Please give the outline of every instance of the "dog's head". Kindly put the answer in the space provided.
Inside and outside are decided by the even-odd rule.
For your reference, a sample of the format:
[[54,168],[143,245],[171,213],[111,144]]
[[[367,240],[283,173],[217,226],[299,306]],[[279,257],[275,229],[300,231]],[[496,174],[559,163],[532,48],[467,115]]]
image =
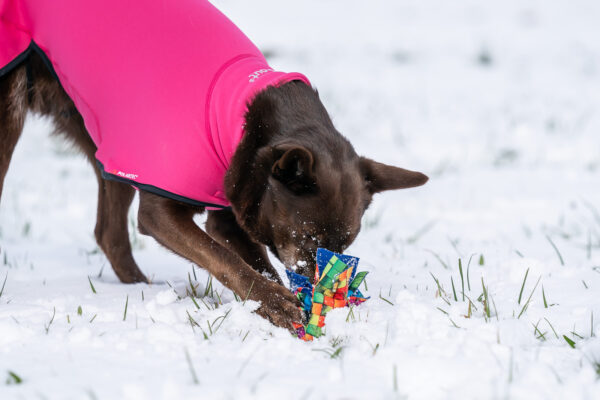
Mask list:
[[357,155],[353,147],[333,126],[316,93],[307,86],[288,84],[261,95],[254,101],[246,118],[248,132],[235,155],[226,180],[227,193],[239,223],[257,241],[264,244],[288,267],[307,276],[314,275],[316,249],[322,247],[341,253],[354,241],[361,227],[361,219],[374,194],[388,190],[407,188],[423,185],[429,179],[424,174],[379,163]]
[[340,153],[333,154],[293,144],[280,145],[274,149],[276,157],[271,167],[271,172],[261,206],[259,222],[262,230],[269,233],[268,244],[271,250],[284,264],[307,276],[314,274],[316,249],[322,247],[341,253],[354,241],[361,227],[361,220],[375,193],[387,190],[407,188],[423,185],[428,179],[424,174],[378,163],[369,159],[357,156],[348,142],[347,147]]

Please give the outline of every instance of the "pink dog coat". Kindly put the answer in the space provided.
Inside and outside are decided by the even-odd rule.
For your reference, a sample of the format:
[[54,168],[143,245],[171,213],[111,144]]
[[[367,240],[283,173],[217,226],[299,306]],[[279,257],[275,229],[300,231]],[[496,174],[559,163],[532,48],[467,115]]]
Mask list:
[[83,118],[86,127],[97,148],[96,158],[105,178],[126,182],[145,190],[192,204],[223,208],[229,204],[224,193],[224,176],[243,134],[244,116],[254,95],[268,86],[298,80],[310,84],[302,74],[277,72],[270,68],[262,54],[236,26],[206,0],[146,1],[106,0],[102,1],[63,0],[0,0],[0,76],[25,61],[30,51],[41,51]]

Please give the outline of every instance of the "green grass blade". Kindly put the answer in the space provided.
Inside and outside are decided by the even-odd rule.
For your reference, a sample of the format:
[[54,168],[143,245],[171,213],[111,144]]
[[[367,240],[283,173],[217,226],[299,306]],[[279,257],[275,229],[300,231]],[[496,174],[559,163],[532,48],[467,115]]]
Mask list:
[[458,263],[459,267],[459,271],[461,280],[462,301],[464,302],[465,298],[464,281],[463,270],[462,266],[462,262],[461,258],[459,258]]
[[487,315],[487,319],[489,319],[491,315],[490,309],[490,305],[489,300],[487,287],[486,289],[483,278],[481,278],[482,287],[483,291],[484,306],[484,310],[486,317]]
[[184,349],[186,359],[194,385],[198,385],[199,383],[199,381],[196,373],[190,356],[187,350],[188,349]]
[[520,291],[518,299],[518,303],[519,305],[521,304],[522,294],[525,286],[529,271],[529,268],[528,268],[524,277]]
[[97,294],[96,290],[92,282],[90,277],[88,275],[88,279],[92,292],[95,294]]
[[0,297],[1,297],[4,291],[6,282],[7,280],[8,274],[8,270],[5,276],[5,278],[3,282],[2,288],[0,290]]
[[379,298],[392,306],[394,306],[394,303],[393,303],[389,300],[383,297],[382,296],[380,292],[379,297]]
[[564,340],[568,343],[571,348],[575,349],[576,345],[575,347],[575,342],[569,338],[565,335],[563,335]]
[[540,276],[537,281],[527,301],[524,305],[519,314],[517,319],[521,319],[520,318],[527,308],[530,303],[532,297],[541,279],[541,276]]
[[544,318],[548,324],[551,328],[556,338],[559,339],[559,337],[556,331],[553,326],[547,318]]
[[7,370],[8,376],[6,383],[8,385],[14,384],[16,385],[21,384],[23,381],[23,379],[18,375],[14,372],[9,370],[8,372]]
[[125,321],[127,316],[128,302],[128,296],[127,294],[126,301],[124,311],[123,317],[123,321]]
[[475,254],[472,254],[469,259],[467,266],[467,282],[468,290],[471,291],[470,278],[470,267],[472,259],[474,255]]
[[564,266],[565,265],[564,260],[559,250],[555,244],[552,240],[547,234],[546,237],[549,242],[553,248],[557,255],[562,266]]
[[191,299],[193,303],[197,309],[200,309],[200,307],[196,300],[195,300],[194,296],[190,296]]
[[245,305],[246,302],[250,295],[254,285],[255,281],[253,280],[246,296],[243,301],[243,305]]
[[198,297],[197,290],[196,292],[196,288],[193,284],[190,273],[188,271],[188,280],[192,296],[194,297]]
[[450,305],[450,303],[444,296],[445,293],[440,284],[438,279],[430,272],[430,274],[434,280],[436,284],[438,289],[438,293],[441,299],[449,305]]
[[458,301],[456,293],[455,287],[452,276],[451,277],[451,284],[453,292],[453,297],[456,302]]
[[450,269],[447,263],[443,261],[439,255],[433,251],[429,250],[425,250],[434,256],[442,265],[445,269]]

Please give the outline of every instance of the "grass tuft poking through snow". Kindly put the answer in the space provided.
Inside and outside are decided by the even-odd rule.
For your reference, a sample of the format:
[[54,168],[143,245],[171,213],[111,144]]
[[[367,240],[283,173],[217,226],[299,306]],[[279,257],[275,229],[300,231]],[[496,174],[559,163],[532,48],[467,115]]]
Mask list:
[[23,380],[19,375],[12,371],[7,371],[7,375],[8,375],[5,382],[6,385],[18,385],[24,382],[23,381]]

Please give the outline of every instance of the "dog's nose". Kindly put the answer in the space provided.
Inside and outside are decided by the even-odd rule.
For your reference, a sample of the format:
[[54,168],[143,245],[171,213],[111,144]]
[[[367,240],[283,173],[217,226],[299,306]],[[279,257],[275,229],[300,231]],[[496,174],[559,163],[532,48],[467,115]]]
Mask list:
[[345,245],[345,241],[346,243],[345,237],[332,236],[327,238],[321,247],[323,247],[331,251],[338,253],[342,253],[346,246]]

